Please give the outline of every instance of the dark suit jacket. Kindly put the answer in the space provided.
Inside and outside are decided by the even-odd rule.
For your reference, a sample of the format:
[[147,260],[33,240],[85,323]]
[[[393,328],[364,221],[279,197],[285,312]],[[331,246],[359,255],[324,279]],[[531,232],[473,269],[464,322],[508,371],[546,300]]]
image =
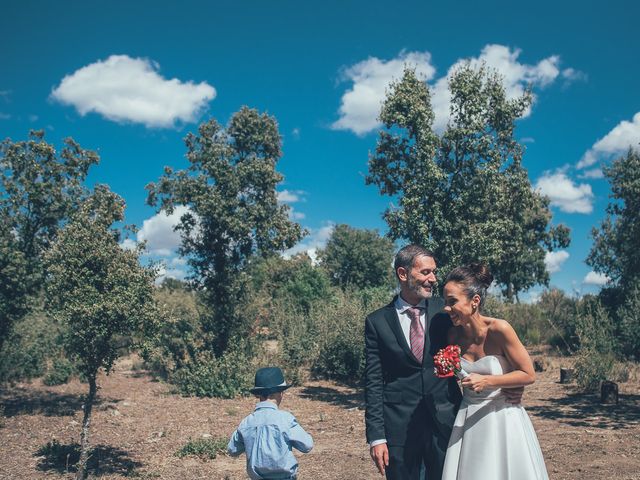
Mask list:
[[461,393],[454,378],[440,379],[434,375],[433,355],[447,344],[447,332],[451,325],[450,317],[443,311],[444,303],[441,298],[428,299],[426,319],[428,329],[425,333],[424,359],[422,365],[415,359],[403,334],[395,307],[395,298],[390,304],[370,314],[365,321],[366,365],[365,377],[366,387],[366,434],[368,442],[385,438],[389,446],[401,446],[424,437],[427,430],[447,441],[461,400]]

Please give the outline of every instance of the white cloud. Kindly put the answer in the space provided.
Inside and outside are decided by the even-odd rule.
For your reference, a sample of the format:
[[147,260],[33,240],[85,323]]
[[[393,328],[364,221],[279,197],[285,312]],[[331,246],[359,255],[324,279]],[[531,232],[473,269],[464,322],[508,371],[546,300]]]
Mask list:
[[277,201],[281,203],[293,203],[297,202],[304,201],[303,196],[305,192],[301,190],[294,191],[286,190],[277,192]]
[[182,215],[189,211],[188,207],[184,206],[177,206],[171,215],[161,212],[148,219],[144,220],[142,227],[137,233],[137,241],[146,241],[146,247],[149,254],[160,256],[169,256],[173,254],[180,244],[180,236],[179,232],[174,231],[174,226],[177,225]]
[[552,205],[558,207],[563,211],[569,213],[591,213],[593,209],[593,194],[590,184],[575,184],[563,171],[558,171],[554,173],[547,172],[540,177],[534,187],[541,193],[549,197]]
[[[288,190],[284,190],[277,193],[277,198],[278,202],[283,203],[288,203],[305,202],[306,200],[304,196],[306,192],[299,190],[292,191]],[[289,204],[289,219],[296,221],[304,219],[306,216],[304,213],[297,211]]]
[[640,111],[634,115],[632,121],[622,121],[606,135],[595,143],[584,155],[576,166],[578,169],[590,167],[601,159],[605,159],[615,155],[624,153],[632,146],[637,147],[640,142]]
[[604,274],[597,273],[591,270],[584,278],[582,283],[587,285],[602,286],[609,282],[610,279]]
[[[484,65],[491,69],[495,70],[502,76],[506,94],[508,99],[513,99],[523,95],[527,86],[538,87],[545,87],[551,84],[560,74],[559,66],[560,62],[560,57],[555,55],[542,59],[535,65],[519,63],[518,58],[521,53],[520,49],[511,49],[507,46],[495,44],[490,44],[485,46],[478,57],[460,59],[450,67],[446,76],[437,80],[432,89],[432,103],[435,115],[434,128],[438,131],[443,131],[450,119],[450,113],[451,97],[448,88],[448,80],[456,70],[467,63],[473,68],[477,69]],[[524,112],[523,117],[529,116],[531,112],[530,108]]]
[[12,115],[1,112],[0,113],[0,120],[7,120],[11,118],[11,116]]
[[124,250],[135,250],[137,247],[137,242],[134,240],[130,238],[126,238],[120,243],[120,247]]
[[587,81],[588,77],[586,73],[580,71],[573,68],[567,68],[562,71],[562,77],[569,82],[576,81]]
[[289,258],[301,252],[306,252],[311,258],[314,263],[315,263],[317,256],[317,250],[324,248],[334,229],[335,225],[333,222],[327,222],[324,226],[318,229],[309,229],[311,233],[300,242],[289,250],[285,251],[283,255],[285,258]]
[[147,59],[130,57],[126,55],[113,55],[103,61],[98,61],[82,68],[63,78],[60,84],[51,92],[51,98],[64,104],[73,105],[82,117],[90,112],[95,112],[112,121],[141,123],[149,127],[172,127],[178,122],[194,122],[209,101],[215,98],[216,92],[214,88],[205,82],[195,84],[191,81],[183,82],[175,78],[168,80],[160,75],[158,64]]
[[553,252],[546,252],[544,261],[546,268],[549,273],[555,273],[560,271],[562,265],[570,256],[568,252],[564,250],[560,250]]
[[342,74],[342,81],[353,81],[353,86],[342,97],[339,112],[340,118],[331,125],[334,130],[350,130],[359,135],[363,135],[380,126],[378,119],[382,102],[387,88],[392,80],[398,80],[402,77],[405,66],[414,67],[417,74],[426,80],[430,80],[435,73],[435,69],[431,64],[431,55],[427,52],[408,52],[402,51],[396,58],[386,61],[371,57],[344,70]]
[[158,285],[162,284],[163,281],[167,278],[172,278],[178,280],[184,280],[188,274],[185,270],[174,268],[167,268],[167,264],[159,264],[158,270],[155,282]]
[[583,174],[578,175],[579,178],[584,179],[600,179],[604,178],[604,174],[601,168],[595,168],[593,169],[587,170],[582,173]]
[[[431,80],[436,72],[431,62],[431,54],[427,52],[401,52],[398,57],[386,62],[374,57],[356,64],[344,71],[345,79],[353,82],[353,87],[343,95],[339,112],[340,118],[331,126],[335,129],[350,130],[359,135],[365,134],[379,127],[378,116],[385,92],[391,80],[401,78],[405,64],[414,65],[418,73],[427,81]],[[438,131],[443,131],[449,121],[451,100],[448,88],[448,81],[451,74],[464,64],[469,63],[472,68],[478,68],[484,64],[491,69],[497,70],[503,77],[507,97],[511,99],[521,96],[529,85],[542,88],[548,86],[561,76],[567,80],[577,78],[580,72],[570,68],[560,71],[560,57],[556,55],[549,56],[534,64],[525,64],[518,61],[521,50],[498,44],[489,44],[484,47],[479,56],[460,59],[449,68],[447,74],[436,81],[431,88],[432,104],[435,115],[434,128]],[[530,114],[530,109],[523,114],[524,118]]]

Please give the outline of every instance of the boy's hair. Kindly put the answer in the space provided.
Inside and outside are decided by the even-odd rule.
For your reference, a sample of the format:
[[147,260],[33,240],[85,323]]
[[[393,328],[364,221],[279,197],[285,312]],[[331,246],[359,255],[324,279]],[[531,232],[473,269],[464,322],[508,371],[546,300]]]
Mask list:
[[264,394],[255,394],[253,395],[261,400],[259,401],[264,401],[271,398],[275,398],[276,395],[281,393],[283,392],[270,392],[272,393]]

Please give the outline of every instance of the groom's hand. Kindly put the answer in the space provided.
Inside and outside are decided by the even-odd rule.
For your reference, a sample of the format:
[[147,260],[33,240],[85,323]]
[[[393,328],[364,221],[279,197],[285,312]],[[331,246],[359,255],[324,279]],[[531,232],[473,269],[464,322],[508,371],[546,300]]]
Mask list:
[[506,398],[507,402],[511,403],[516,405],[521,403],[522,398],[524,391],[524,387],[515,387],[513,388],[503,388],[502,390]]
[[389,463],[389,457],[388,448],[386,443],[382,443],[374,446],[370,448],[370,455],[376,466],[381,475],[385,475],[385,470]]

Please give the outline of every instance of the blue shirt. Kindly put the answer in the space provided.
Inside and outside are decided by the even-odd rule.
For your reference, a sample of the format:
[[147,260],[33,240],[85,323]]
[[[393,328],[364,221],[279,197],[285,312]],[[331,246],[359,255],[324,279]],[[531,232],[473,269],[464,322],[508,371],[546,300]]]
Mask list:
[[273,402],[265,401],[257,404],[254,412],[245,418],[231,437],[227,450],[230,455],[237,456],[246,451],[247,456],[247,473],[252,480],[273,479],[285,479],[296,478],[298,463],[291,450],[295,448],[305,454],[313,448],[313,441],[311,437],[297,422],[294,416],[288,412],[279,410]]

